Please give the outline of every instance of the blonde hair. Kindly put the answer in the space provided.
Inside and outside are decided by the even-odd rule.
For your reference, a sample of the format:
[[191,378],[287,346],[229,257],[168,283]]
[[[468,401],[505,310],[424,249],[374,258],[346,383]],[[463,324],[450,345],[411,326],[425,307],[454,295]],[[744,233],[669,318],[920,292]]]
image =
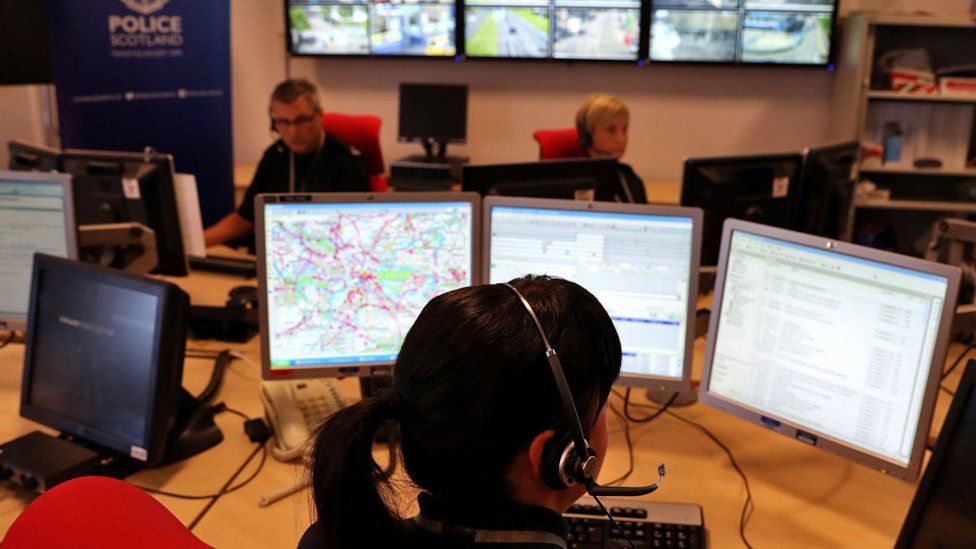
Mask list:
[[621,100],[606,94],[593,94],[587,98],[577,112],[576,117],[576,126],[579,131],[591,134],[597,126],[609,124],[621,117],[626,118],[629,122],[629,111],[627,107]]

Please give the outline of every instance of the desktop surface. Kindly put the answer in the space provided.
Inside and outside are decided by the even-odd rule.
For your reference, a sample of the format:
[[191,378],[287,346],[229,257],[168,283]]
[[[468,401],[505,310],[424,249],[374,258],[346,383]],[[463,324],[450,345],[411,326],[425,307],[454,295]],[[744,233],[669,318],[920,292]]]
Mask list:
[[[802,540],[807,547],[890,548],[900,529],[914,491],[913,485],[859,466],[831,454],[819,452],[700,404],[675,411],[711,429],[733,451],[749,478],[757,507],[747,527],[747,536],[755,547],[774,547]],[[659,457],[668,461],[669,476],[660,491],[643,500],[651,502],[688,502],[700,504],[705,512],[708,543],[714,547],[739,547],[738,522],[744,497],[742,483],[728,464],[725,454],[697,430],[665,414],[650,424],[630,426],[636,455],[633,482],[653,482]],[[258,497],[295,483],[302,471],[298,464],[278,462],[270,458],[253,483],[220,499],[193,532],[207,543],[222,547],[294,546],[311,521],[310,496],[306,491],[264,509],[257,506]],[[127,481],[180,493],[208,494],[228,479],[254,447],[242,432],[242,419],[225,413],[214,418],[226,435],[223,443],[185,462],[137,473]],[[0,351],[0,418],[0,439],[9,440],[39,428],[36,424],[18,416],[23,345],[10,345]],[[254,418],[264,414],[258,395],[260,373],[256,367],[237,359],[231,364],[218,399]],[[223,304],[229,289],[240,284],[239,279],[212,273],[193,273],[189,277],[171,279],[188,291],[194,304]],[[0,537],[34,496],[11,484],[0,481]],[[600,479],[610,480],[628,469],[627,450],[622,431],[615,419],[611,419],[610,447]],[[212,359],[188,358],[184,370],[184,386],[194,395],[207,384],[213,364]],[[190,522],[208,502],[156,496],[184,525]],[[229,344],[213,341],[188,341],[190,348],[218,350],[229,346],[256,360],[260,352],[256,337],[246,344]],[[348,378],[336,382],[345,398],[358,398],[358,381]],[[937,432],[949,403],[948,395],[940,395],[933,430]],[[696,341],[694,378],[699,376],[705,341]],[[415,510],[412,492],[407,491],[399,499],[408,515]],[[374,454],[382,467],[387,450],[379,446]],[[958,370],[946,382],[952,388],[959,378]],[[957,355],[965,346],[954,343],[950,355]],[[631,401],[647,403],[637,392]],[[619,409],[620,401],[614,396],[611,402]],[[698,306],[710,306],[707,297]],[[253,463],[242,474],[253,472]]]

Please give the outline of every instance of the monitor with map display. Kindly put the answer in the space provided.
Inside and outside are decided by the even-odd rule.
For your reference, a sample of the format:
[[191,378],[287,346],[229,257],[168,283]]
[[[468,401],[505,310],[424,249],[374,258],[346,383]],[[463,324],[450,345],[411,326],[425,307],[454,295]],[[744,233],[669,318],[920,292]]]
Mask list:
[[429,300],[442,293],[479,282],[474,266],[477,258],[480,198],[474,193],[329,193],[317,194],[259,195],[256,205],[256,225],[261,333],[262,375],[266,379],[342,376],[369,376],[386,372],[395,360],[406,333]]

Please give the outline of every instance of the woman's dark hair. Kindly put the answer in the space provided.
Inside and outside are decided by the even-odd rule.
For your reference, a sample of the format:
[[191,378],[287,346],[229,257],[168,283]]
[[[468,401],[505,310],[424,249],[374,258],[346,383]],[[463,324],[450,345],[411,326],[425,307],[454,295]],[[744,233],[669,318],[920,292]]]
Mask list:
[[[498,284],[463,288],[440,295],[427,304],[407,334],[393,369],[392,389],[382,397],[366,399],[335,414],[318,430],[310,462],[314,500],[318,521],[327,547],[379,546],[393,543],[401,521],[386,506],[393,489],[372,457],[373,436],[384,419],[398,420],[402,434],[401,453],[406,472],[419,488],[440,496],[507,498],[511,492],[506,477],[516,455],[546,429],[565,430],[566,423],[541,337],[523,305],[509,288]],[[620,340],[606,311],[592,294],[574,282],[542,276],[528,276],[511,282],[530,302],[561,362],[585,430],[591,430],[619,372],[621,361]]]

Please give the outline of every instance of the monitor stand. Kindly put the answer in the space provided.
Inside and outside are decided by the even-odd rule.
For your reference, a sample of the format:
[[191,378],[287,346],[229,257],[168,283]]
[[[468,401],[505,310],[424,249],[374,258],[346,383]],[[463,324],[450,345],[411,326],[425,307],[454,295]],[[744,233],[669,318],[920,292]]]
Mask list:
[[[649,401],[658,405],[663,406],[667,404],[675,393],[672,391],[665,391],[655,388],[649,388],[646,392],[646,397]],[[680,407],[689,406],[697,402],[697,393],[693,388],[687,391],[679,392],[669,407]]]
[[[222,433],[213,420],[214,411],[210,406],[200,407],[194,397],[182,387],[179,397],[179,408],[175,422],[167,439],[163,457],[158,466],[170,464],[189,458],[214,446],[223,440]],[[62,432],[59,438],[94,451],[101,456],[100,466],[97,471],[90,473],[121,479],[147,468],[144,462],[101,446],[88,440]]]

